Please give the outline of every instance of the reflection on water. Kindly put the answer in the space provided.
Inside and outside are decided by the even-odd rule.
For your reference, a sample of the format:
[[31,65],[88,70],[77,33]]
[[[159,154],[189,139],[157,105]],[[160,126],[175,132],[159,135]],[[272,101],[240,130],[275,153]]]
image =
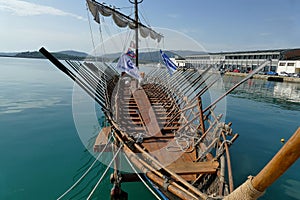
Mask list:
[[18,113],[23,111],[26,109],[41,108],[45,108],[55,105],[53,104],[57,104],[61,101],[60,100],[59,98],[52,97],[54,98],[48,99],[39,100],[35,99],[31,99],[21,100],[16,102],[12,102],[8,99],[0,99],[2,105],[0,105],[0,114],[7,114]]
[[283,186],[284,190],[284,193],[289,196],[296,199],[300,199],[300,190],[299,192],[300,185],[300,181],[295,180],[291,179],[287,179],[287,181],[286,179]]
[[59,73],[45,60],[36,59],[38,60],[25,59],[1,58],[0,61],[0,71],[1,69],[0,78],[0,114],[9,114],[23,112],[21,111],[37,108],[48,108],[54,105],[61,105],[65,104],[62,98],[63,93],[72,88],[72,84],[67,80],[62,78],[62,74]]
[[[240,86],[234,91],[232,93],[233,96],[240,98],[245,98],[253,100],[262,102],[271,103],[289,110],[300,110],[300,84],[298,83],[274,82],[265,80],[257,79],[250,79],[244,83]],[[227,90],[233,86],[237,83],[243,78],[240,77],[228,76],[224,76],[224,83],[226,90]]]

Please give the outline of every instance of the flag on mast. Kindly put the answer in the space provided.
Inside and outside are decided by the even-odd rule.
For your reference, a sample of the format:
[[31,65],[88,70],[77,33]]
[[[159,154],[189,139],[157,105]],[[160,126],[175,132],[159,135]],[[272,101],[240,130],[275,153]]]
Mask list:
[[124,72],[125,72],[129,75],[136,79],[140,80],[141,78],[138,68],[135,65],[127,54],[122,54],[120,57],[116,67],[119,71]]
[[168,71],[170,74],[170,75],[174,74],[172,73],[177,70],[177,67],[164,52],[163,53],[161,49],[160,51],[162,59],[168,70]]
[[129,48],[128,49],[126,53],[129,57],[134,58],[136,58],[136,56],[134,52],[134,51]]

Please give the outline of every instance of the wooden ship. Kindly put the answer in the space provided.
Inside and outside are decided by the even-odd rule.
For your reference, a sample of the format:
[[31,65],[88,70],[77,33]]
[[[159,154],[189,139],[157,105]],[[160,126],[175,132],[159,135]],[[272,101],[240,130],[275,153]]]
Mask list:
[[[239,134],[233,134],[230,123],[223,123],[221,114],[216,114],[215,109],[223,98],[261,69],[269,62],[267,61],[241,81],[214,101],[204,104],[202,96],[220,79],[213,66],[208,66],[202,70],[191,69],[181,70],[176,70],[170,75],[167,67],[154,67],[152,71],[146,74],[142,81],[128,75],[126,71],[120,74],[115,68],[108,64],[91,61],[80,62],[67,60],[66,66],[45,49],[41,47],[40,52],[52,62],[55,66],[69,77],[100,105],[109,125],[102,129],[95,141],[94,152],[108,151],[107,138],[111,136],[114,140],[111,150],[114,151],[114,156],[107,168],[113,167],[114,171],[111,177],[113,188],[111,192],[111,199],[127,199],[127,194],[121,188],[121,184],[130,181],[142,181],[157,199],[257,199],[291,164],[297,160],[300,154],[300,128],[262,171],[257,176],[251,177],[242,185],[235,189],[234,187],[229,148],[237,138]],[[112,15],[118,22],[126,23],[135,29],[137,38],[140,28],[148,29],[156,40],[162,36],[151,29],[141,24],[138,20],[137,11],[139,2],[135,0],[136,18],[132,19],[120,13],[115,9],[91,0],[87,0],[88,7],[95,19],[99,21],[99,13],[106,16]],[[124,173],[119,169],[118,156],[121,151],[135,173]],[[136,52],[136,66],[141,68],[138,62],[138,46]],[[101,183],[101,178],[94,189]],[[93,190],[87,199],[92,197]],[[107,171],[103,172],[102,178]]]

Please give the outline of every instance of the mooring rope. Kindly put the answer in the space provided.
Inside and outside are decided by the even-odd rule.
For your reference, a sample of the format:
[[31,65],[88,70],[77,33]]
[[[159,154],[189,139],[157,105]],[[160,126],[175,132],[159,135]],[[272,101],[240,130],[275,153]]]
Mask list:
[[91,199],[92,196],[96,189],[99,185],[110,168],[110,167],[116,158],[116,157],[122,148],[123,146],[123,144],[121,144],[119,148],[116,152],[111,161],[104,172],[103,173],[102,175],[96,184],[91,192],[87,198],[87,200]]
[[142,182],[147,188],[157,199],[161,200],[161,199],[151,188],[143,179],[139,174],[128,158],[126,155],[127,154],[124,154],[126,159],[130,166],[134,171]]
[[[104,147],[103,149],[99,154],[95,160],[87,170],[73,185],[67,190],[58,198],[56,199],[59,200],[61,199],[66,195],[77,186],[82,179],[87,175],[96,163],[100,157],[106,149],[109,143],[107,141],[107,143]],[[108,141],[110,141],[113,136],[111,133],[109,140],[108,138]]]

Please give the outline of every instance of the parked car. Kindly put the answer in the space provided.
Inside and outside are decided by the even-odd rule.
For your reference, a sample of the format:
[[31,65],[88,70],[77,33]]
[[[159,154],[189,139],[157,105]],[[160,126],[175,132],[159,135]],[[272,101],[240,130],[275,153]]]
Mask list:
[[300,73],[295,73],[294,72],[293,77],[297,77],[300,78]]
[[277,75],[282,76],[288,77],[289,75],[287,72],[283,71],[281,72]]
[[271,71],[269,71],[265,74],[268,75],[277,76],[278,74],[278,73]]
[[240,73],[240,70],[238,69],[234,69],[233,72]]
[[259,71],[258,74],[261,75],[266,75],[266,72],[262,71]]

